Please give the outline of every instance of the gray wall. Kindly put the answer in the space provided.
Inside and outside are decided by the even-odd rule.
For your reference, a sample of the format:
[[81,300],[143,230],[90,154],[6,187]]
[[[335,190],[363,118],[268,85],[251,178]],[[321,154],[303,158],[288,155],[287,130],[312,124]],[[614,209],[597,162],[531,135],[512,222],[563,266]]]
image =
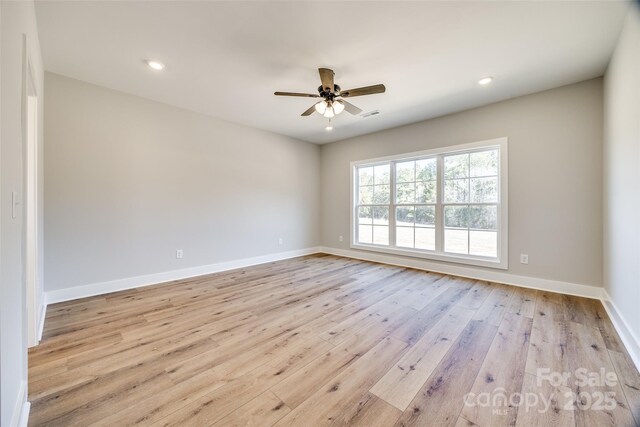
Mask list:
[[[0,93],[0,165],[0,209],[1,213],[0,220],[0,425],[9,426],[12,418],[26,400],[26,395],[20,395],[21,390],[26,392],[27,368],[27,349],[26,290],[25,286],[23,253],[24,243],[24,229],[23,202],[18,206],[19,212],[16,218],[12,218],[11,194],[15,191],[23,199],[24,190],[23,125],[23,35],[27,34],[28,54],[33,66],[35,85],[40,97],[43,90],[43,78],[40,51],[33,2],[1,2],[0,4],[0,40],[1,44]],[[41,160],[42,146],[42,109],[39,118],[39,152]]]
[[[323,246],[342,249],[349,249],[349,178],[351,161],[459,144],[506,136],[509,141],[509,273],[586,285],[602,286],[602,79],[599,78],[422,122],[322,146],[321,156],[321,233]],[[519,253],[529,254],[529,265],[519,264]],[[338,235],[344,235],[344,242],[338,242]]]
[[[316,145],[234,124],[46,72],[45,127],[45,291],[54,290],[310,247],[318,246],[320,148]],[[184,259],[175,259],[175,249],[184,249]],[[282,246],[277,242],[281,236],[285,240]]]
[[605,287],[617,309],[635,334],[636,340],[640,339],[640,242],[639,214],[640,210],[640,7],[636,6],[629,13],[615,52],[605,76],[604,191],[604,280]]

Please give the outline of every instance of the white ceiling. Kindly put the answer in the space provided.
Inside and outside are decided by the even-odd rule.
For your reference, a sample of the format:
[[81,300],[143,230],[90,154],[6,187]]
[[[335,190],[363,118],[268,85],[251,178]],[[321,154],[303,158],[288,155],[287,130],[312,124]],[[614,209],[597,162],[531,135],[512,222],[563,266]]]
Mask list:
[[[68,2],[49,1],[37,3],[36,10],[46,70],[227,120],[318,143],[326,143],[603,75],[617,38],[629,3],[612,1],[514,2],[239,2],[171,2],[163,1],[123,2]],[[334,120],[334,131],[324,131],[326,120],[317,114],[307,118],[299,115],[313,103],[313,99],[274,97],[273,91],[315,92],[320,84],[317,67],[333,68],[337,83],[344,89],[384,82],[388,90],[383,94],[354,98],[350,101],[365,111],[380,110],[380,115],[364,118],[343,113]],[[142,61],[147,58],[158,59],[167,65],[163,72],[153,72]],[[487,75],[496,77],[494,83],[486,87],[477,86],[476,80]]]

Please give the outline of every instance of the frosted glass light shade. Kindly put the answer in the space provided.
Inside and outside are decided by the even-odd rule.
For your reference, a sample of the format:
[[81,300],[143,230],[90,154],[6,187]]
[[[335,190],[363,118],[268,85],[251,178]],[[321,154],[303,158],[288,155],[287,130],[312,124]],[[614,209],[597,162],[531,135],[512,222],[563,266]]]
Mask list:
[[331,118],[335,116],[334,109],[332,106],[327,108],[323,115],[326,118]]
[[320,114],[324,114],[327,108],[327,102],[325,101],[321,101],[315,105],[315,110]]

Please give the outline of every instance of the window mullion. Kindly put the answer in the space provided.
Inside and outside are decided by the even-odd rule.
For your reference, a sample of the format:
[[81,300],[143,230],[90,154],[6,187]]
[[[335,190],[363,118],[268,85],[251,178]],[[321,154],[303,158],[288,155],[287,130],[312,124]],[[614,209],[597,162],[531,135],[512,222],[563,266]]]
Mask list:
[[471,250],[470,245],[470,225],[469,220],[470,222],[471,204],[470,206],[471,200],[471,190],[470,185],[471,175],[470,168],[471,156],[472,155],[468,154],[468,161],[467,184],[467,202],[469,203],[467,206],[467,254],[470,254]]
[[437,155],[436,180],[436,186],[437,190],[436,205],[435,232],[435,251],[439,254],[444,252],[443,244],[444,240],[444,210],[443,206],[444,188],[444,162],[443,155]]
[[396,163],[392,161],[390,164],[390,175],[389,179],[390,187],[389,214],[389,247],[396,247],[396,216],[395,212],[396,208]]

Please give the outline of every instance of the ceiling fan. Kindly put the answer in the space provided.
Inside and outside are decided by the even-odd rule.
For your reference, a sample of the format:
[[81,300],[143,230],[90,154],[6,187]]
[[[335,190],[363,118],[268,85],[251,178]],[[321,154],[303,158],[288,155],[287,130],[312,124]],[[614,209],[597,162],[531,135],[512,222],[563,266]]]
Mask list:
[[317,112],[327,118],[331,118],[345,110],[351,114],[356,115],[362,112],[362,110],[344,99],[354,97],[380,93],[384,93],[386,89],[384,85],[380,84],[347,90],[341,90],[340,86],[334,83],[334,71],[326,68],[319,68],[319,72],[322,85],[318,87],[318,94],[283,92],[275,92],[274,94],[278,96],[288,96],[318,98],[323,98],[323,100],[318,102],[301,114],[303,116],[309,116],[315,112]]

